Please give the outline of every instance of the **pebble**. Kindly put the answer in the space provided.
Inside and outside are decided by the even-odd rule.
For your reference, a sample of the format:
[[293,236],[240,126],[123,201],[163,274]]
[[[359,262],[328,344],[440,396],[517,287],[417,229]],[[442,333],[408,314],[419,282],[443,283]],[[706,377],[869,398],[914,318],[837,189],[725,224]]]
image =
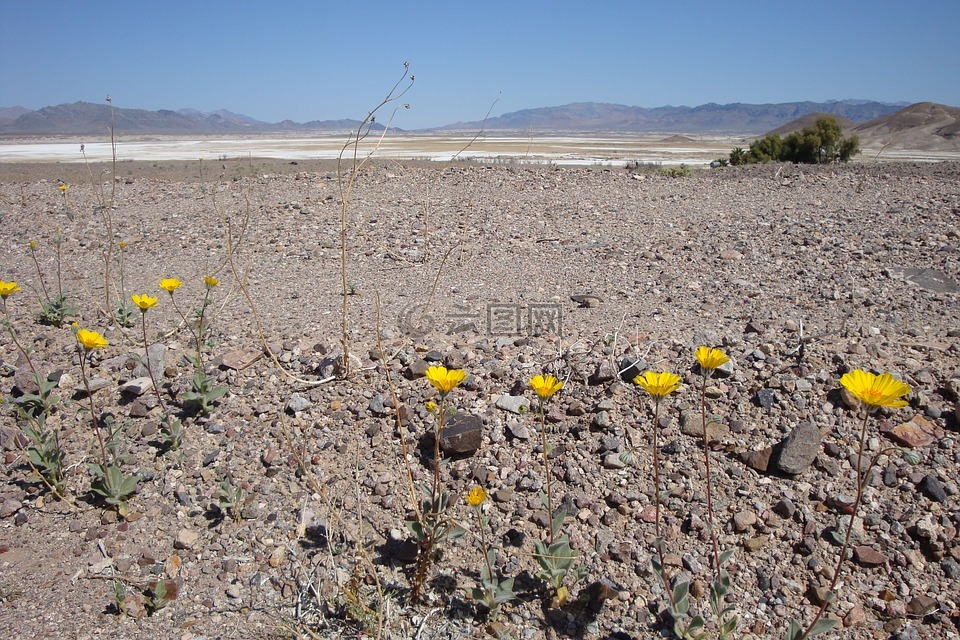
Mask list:
[[945,502],[948,497],[943,484],[932,474],[926,474],[918,485],[919,491],[935,502]]
[[177,534],[174,543],[174,548],[184,550],[190,550],[194,548],[199,541],[199,535],[197,532],[187,529],[180,529]]
[[781,442],[779,455],[776,460],[776,466],[779,470],[792,475],[800,474],[811,465],[820,449],[822,435],[818,427],[811,423],[801,423]]

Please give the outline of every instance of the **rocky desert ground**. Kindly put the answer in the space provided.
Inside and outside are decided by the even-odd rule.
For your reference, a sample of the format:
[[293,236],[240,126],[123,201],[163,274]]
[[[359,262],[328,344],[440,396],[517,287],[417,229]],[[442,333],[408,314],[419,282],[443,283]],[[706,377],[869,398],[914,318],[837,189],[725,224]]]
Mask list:
[[[4,301],[9,331],[0,338],[4,461],[0,505],[0,626],[17,638],[481,638],[664,638],[667,597],[654,572],[653,402],[629,380],[637,370],[674,371],[684,384],[662,402],[658,426],[666,558],[673,579],[690,579],[693,610],[706,613],[711,569],[696,346],[719,347],[732,358],[706,388],[716,531],[721,548],[735,550],[728,566],[740,638],[781,638],[789,620],[812,621],[831,580],[855,499],[861,412],[840,390],[839,377],[852,369],[891,373],[912,387],[906,408],[880,411],[867,420],[864,493],[829,615],[839,622],[824,638],[958,638],[960,609],[958,393],[960,389],[960,163],[858,163],[842,166],[773,165],[697,170],[685,178],[617,168],[374,161],[360,170],[346,207],[350,376],[340,379],[342,282],[340,270],[342,197],[334,162],[123,162],[114,181],[107,165],[4,164],[0,184],[0,278],[22,288]],[[416,482],[430,479],[436,393],[422,374],[431,363],[465,370],[468,380],[449,394],[465,436],[444,442],[443,482],[455,498],[448,512],[468,533],[443,545],[420,604],[410,603],[411,546],[404,522],[413,509],[402,443]],[[144,318],[163,405],[180,412],[192,380],[193,336],[158,281],[181,278],[173,298],[189,319],[205,295],[204,276],[219,279],[205,313],[204,368],[226,391],[206,417],[183,411],[184,444],[174,452],[158,446],[161,405],[143,375],[140,319],[129,329],[106,317],[117,291],[160,297]],[[562,526],[586,575],[569,583],[571,600],[557,608],[537,571],[533,542],[545,536],[543,440],[528,379],[543,372],[566,383],[546,406],[552,493],[571,513]],[[46,419],[65,453],[64,501],[32,479],[16,399],[30,390],[29,368],[12,335],[52,383],[58,400]],[[125,472],[140,478],[124,514],[91,500],[87,464],[100,459],[90,406],[118,427]],[[485,542],[497,550],[496,572],[517,580],[495,624],[469,596],[483,564],[477,517],[463,498],[477,484],[487,490]],[[81,363],[73,330],[39,323],[44,290],[57,290],[58,246],[63,290],[78,311],[67,318],[109,340]],[[222,498],[224,483],[241,493],[233,506]],[[105,263],[112,273],[111,300],[105,300]],[[170,587],[156,611],[158,582]],[[83,373],[96,383],[88,398]]]

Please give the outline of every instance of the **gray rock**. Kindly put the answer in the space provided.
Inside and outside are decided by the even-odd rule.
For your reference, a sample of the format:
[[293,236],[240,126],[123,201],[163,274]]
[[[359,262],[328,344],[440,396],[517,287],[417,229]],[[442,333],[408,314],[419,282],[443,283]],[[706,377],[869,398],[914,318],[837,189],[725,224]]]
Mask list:
[[945,576],[949,579],[955,579],[960,578],[960,564],[952,556],[948,556],[942,561],[941,566]]
[[377,415],[385,415],[390,411],[386,404],[385,398],[379,394],[372,399],[368,405],[368,409],[373,413]]
[[509,421],[507,424],[507,428],[513,437],[522,440],[527,440],[531,438],[532,434],[530,430],[524,422],[518,421]]
[[932,474],[926,474],[918,485],[918,489],[925,495],[936,502],[945,502],[948,496],[942,483]]
[[614,364],[607,359],[603,359],[597,366],[594,372],[589,377],[587,382],[591,385],[597,385],[612,381],[617,377],[618,371]]
[[[151,371],[154,378],[159,381],[163,376],[164,371],[166,367],[166,355],[167,351],[166,346],[162,343],[156,343],[149,346],[146,352],[147,359],[142,348],[129,356],[137,363],[132,372],[132,376],[137,377],[149,377]],[[149,359],[150,370],[149,372],[145,363]]]
[[620,378],[626,382],[632,382],[638,376],[642,375],[649,367],[646,361],[639,358],[628,356],[624,356],[619,361],[619,365]]
[[610,427],[611,423],[610,416],[607,411],[599,411],[594,417],[592,421],[593,427],[600,430],[604,430]]
[[441,448],[445,453],[460,454],[471,454],[477,451],[482,444],[483,432],[482,421],[480,417],[463,412],[456,412],[446,420],[441,438]]
[[728,378],[733,375],[734,371],[734,362],[732,358],[726,362],[715,369],[715,373],[714,375],[718,378]]
[[761,389],[757,391],[755,398],[758,405],[765,409],[770,409],[775,403],[777,399],[775,392],[771,389]]
[[818,427],[811,423],[801,423],[780,443],[780,451],[776,461],[776,468],[785,473],[795,475],[801,473],[811,465],[819,452],[822,441],[822,435]]
[[310,400],[294,392],[287,401],[285,409],[287,413],[292,414],[298,413],[307,410],[312,404]]
[[626,464],[618,453],[609,453],[604,456],[603,463],[603,467],[607,469],[621,469],[626,467]]
[[[101,378],[95,378],[89,379],[89,389],[92,394],[100,390],[108,387],[112,384],[109,379]],[[75,386],[74,391],[79,394],[86,395],[87,389],[85,385],[81,383],[81,384]]]
[[495,404],[500,409],[516,414],[522,414],[528,412],[530,407],[530,400],[524,396],[515,396],[504,394],[498,397]]
[[150,377],[138,377],[130,380],[120,387],[120,393],[128,395],[139,396],[153,389],[153,383]]

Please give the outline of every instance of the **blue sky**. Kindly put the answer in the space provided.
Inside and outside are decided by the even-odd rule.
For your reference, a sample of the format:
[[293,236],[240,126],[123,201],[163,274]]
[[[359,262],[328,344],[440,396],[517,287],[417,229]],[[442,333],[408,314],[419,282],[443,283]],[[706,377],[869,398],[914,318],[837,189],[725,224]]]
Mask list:
[[397,115],[394,125],[410,129],[481,119],[496,99],[493,116],[522,109],[584,101],[607,102],[647,107],[739,102],[755,103],[856,98],[893,102],[933,101],[960,107],[960,0],[700,1],[649,2],[643,1],[397,1],[103,0],[0,0],[0,106],[40,107],[77,101],[101,102],[110,93],[116,107],[214,110],[223,108],[265,121],[363,118],[402,76],[404,60],[417,80],[404,99],[412,108]]

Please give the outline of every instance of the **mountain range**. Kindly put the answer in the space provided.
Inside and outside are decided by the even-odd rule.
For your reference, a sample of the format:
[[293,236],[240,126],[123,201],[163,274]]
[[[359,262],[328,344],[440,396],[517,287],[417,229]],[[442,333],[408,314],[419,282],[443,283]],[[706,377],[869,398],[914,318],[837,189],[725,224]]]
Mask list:
[[[765,104],[706,104],[694,107],[666,106],[652,108],[589,102],[522,110],[476,122],[461,122],[435,127],[434,131],[455,131],[500,130],[556,132],[672,132],[689,134],[728,133],[759,135],[786,124],[807,114],[821,112],[859,124],[894,113],[906,105],[862,100],[842,100],[823,102],[796,102]],[[318,120],[302,123],[287,120],[277,123],[269,123],[225,110],[203,112],[191,109],[149,111],[141,109],[114,108],[112,116],[109,105],[82,102],[44,107],[35,111],[19,107],[0,108],[0,135],[99,135],[109,130],[112,117],[118,134],[207,134],[331,131],[354,131],[361,123],[355,120]]]

